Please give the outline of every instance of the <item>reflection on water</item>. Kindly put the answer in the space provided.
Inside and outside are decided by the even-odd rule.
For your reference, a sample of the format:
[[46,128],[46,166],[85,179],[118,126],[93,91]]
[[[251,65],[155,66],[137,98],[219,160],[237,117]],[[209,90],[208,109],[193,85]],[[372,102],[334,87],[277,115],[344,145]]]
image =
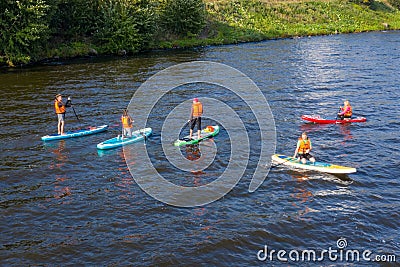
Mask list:
[[66,141],[64,140],[59,140],[61,141],[51,142],[44,142],[45,147],[49,149],[49,151],[55,155],[55,160],[50,163],[49,169],[61,169],[65,164],[68,160],[68,153],[66,150]]
[[56,180],[54,184],[54,198],[57,199],[63,199],[61,203],[59,204],[69,204],[71,203],[71,199],[70,198],[66,200],[62,198],[68,197],[72,195],[72,191],[70,187],[64,184],[68,183],[69,178],[67,176],[63,175],[56,175]]
[[342,145],[345,145],[347,140],[348,141],[349,141],[353,139],[353,137],[351,133],[351,124],[339,124],[340,133],[342,134],[343,138]]
[[57,200],[61,200],[60,204],[70,204],[71,198],[65,198],[71,196],[72,192],[71,188],[68,184],[70,179],[68,176],[68,172],[64,171],[64,168],[69,168],[65,165],[68,163],[69,157],[66,144],[66,140],[61,140],[53,142],[44,142],[44,146],[54,155],[54,160],[50,164],[48,169],[53,170],[57,173],[55,175],[54,188],[54,192],[53,197]]
[[200,159],[201,155],[200,149],[198,144],[194,145],[187,145],[185,148],[185,156],[188,160],[193,161]]
[[301,219],[302,216],[306,215],[311,212],[318,212],[318,211],[309,207],[311,202],[313,201],[313,197],[314,197],[311,191],[307,189],[307,184],[303,184],[310,178],[306,173],[299,173],[291,172],[290,174],[291,176],[296,182],[294,186],[294,191],[295,192],[291,193],[291,196],[295,201],[292,202],[292,205],[297,209],[297,219]]
[[[374,33],[291,39],[152,54],[105,61],[91,59],[58,66],[45,66],[0,74],[2,98],[0,142],[0,203],[2,244],[1,265],[27,266],[48,264],[52,266],[77,265],[160,266],[209,264],[215,266],[257,266],[256,249],[265,245],[276,248],[320,248],[322,243],[329,246],[341,236],[351,239],[352,248],[370,249],[372,244],[380,244],[380,250],[393,253],[398,251],[399,192],[398,165],[399,142],[398,137],[399,115],[398,65],[400,41],[400,32]],[[97,150],[95,145],[120,133],[119,119],[122,109],[127,106],[136,89],[153,74],[171,65],[192,60],[211,60],[232,66],[246,74],[258,85],[268,101],[274,114],[277,133],[277,153],[292,155],[300,131],[308,131],[313,142],[313,152],[318,160],[357,168],[357,173],[342,176],[306,171],[293,171],[283,166],[272,169],[263,184],[253,193],[248,193],[248,187],[257,163],[257,146],[253,146],[246,172],[235,188],[223,198],[206,206],[188,209],[168,206],[150,197],[136,184],[127,168],[139,175],[150,170],[139,167],[146,151],[159,172],[177,185],[196,186],[210,183],[228,167],[231,150],[230,136],[223,131],[213,140],[206,140],[195,148],[175,148],[198,170],[212,151],[217,153],[211,165],[201,171],[183,172],[168,164],[162,149],[159,130],[169,109],[178,102],[200,92],[196,86],[182,88],[176,96],[164,99],[149,121],[155,133],[144,146],[143,142],[107,151]],[[52,101],[56,93],[73,96],[76,110],[84,126],[107,124],[112,125],[108,132],[87,137],[43,143],[39,137],[55,131]],[[334,125],[305,124],[301,119],[302,114],[336,114],[336,107],[345,98],[350,99],[359,114],[365,114],[369,123]],[[255,121],[244,103],[228,92],[212,89],[199,96],[218,97],[240,113],[242,121]],[[70,109],[68,128],[77,124]],[[249,135],[256,136],[257,129],[248,127]],[[320,262],[324,267],[336,263]],[[380,266],[370,262],[362,266]],[[133,115],[140,116],[140,109]]]
[[326,124],[322,124],[308,123],[304,123],[300,125],[300,128],[301,132],[308,132],[306,133],[322,131],[329,127],[332,127],[332,125]]

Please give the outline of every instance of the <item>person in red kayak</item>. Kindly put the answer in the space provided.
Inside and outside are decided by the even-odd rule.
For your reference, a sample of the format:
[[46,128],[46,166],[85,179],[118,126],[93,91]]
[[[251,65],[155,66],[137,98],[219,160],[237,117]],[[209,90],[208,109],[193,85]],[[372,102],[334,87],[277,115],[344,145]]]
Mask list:
[[58,119],[58,133],[59,135],[63,135],[64,133],[65,115],[66,111],[66,107],[70,107],[71,105],[71,100],[69,96],[68,99],[66,103],[64,104],[62,101],[62,96],[61,94],[57,94],[54,101],[54,105],[55,111],[57,115]]
[[313,163],[315,162],[315,158],[310,154],[310,152],[312,148],[311,140],[308,137],[306,132],[303,132],[301,136],[298,140],[296,149],[293,157],[296,158],[298,155],[299,160],[304,164],[308,161],[307,160],[311,161]]
[[344,103],[344,107],[340,107],[341,113],[340,111],[337,115],[338,119],[339,117],[341,120],[346,119],[350,119],[352,116],[352,108],[348,100],[345,100]]
[[192,139],[193,131],[194,127],[197,126],[197,134],[198,132],[197,138],[201,138],[201,117],[203,113],[203,107],[201,102],[199,102],[198,98],[194,98],[191,110],[190,121],[189,119],[190,125],[190,133],[189,138]]
[[128,110],[124,110],[123,113],[123,115],[121,117],[122,126],[123,128],[122,133],[122,137],[132,137],[132,129],[134,120],[132,118],[128,113]]

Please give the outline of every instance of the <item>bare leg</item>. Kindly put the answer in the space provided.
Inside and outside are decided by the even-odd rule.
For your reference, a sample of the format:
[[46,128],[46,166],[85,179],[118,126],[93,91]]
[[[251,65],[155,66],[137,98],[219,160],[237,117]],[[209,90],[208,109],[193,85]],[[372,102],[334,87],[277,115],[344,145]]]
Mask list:
[[197,132],[198,134],[198,138],[201,138],[201,131],[199,130]]
[[315,158],[313,157],[311,157],[310,160],[312,163],[315,163]]
[[61,135],[64,134],[64,121],[61,121],[60,129],[60,133]]
[[301,158],[301,162],[304,164],[306,164],[306,159],[305,158]]
[[190,133],[189,138],[192,139],[193,131],[194,130],[190,129]]
[[58,127],[57,125],[58,131],[59,136],[61,133],[61,121],[58,121]]

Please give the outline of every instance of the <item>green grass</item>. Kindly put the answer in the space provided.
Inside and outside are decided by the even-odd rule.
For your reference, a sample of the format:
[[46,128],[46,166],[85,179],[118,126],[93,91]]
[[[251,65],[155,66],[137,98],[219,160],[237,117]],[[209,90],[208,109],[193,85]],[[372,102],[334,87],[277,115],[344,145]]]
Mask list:
[[157,48],[191,47],[205,45],[215,45],[263,40],[268,39],[283,38],[301,36],[323,35],[395,29],[400,29],[400,12],[382,2],[375,2],[370,6],[355,4],[349,1],[336,0],[332,1],[286,1],[264,2],[256,0],[236,0],[232,1],[210,1],[206,3],[208,14],[208,24],[201,36],[164,41],[156,44]]
[[[280,38],[347,33],[384,30],[400,30],[400,11],[386,4],[388,1],[376,1],[369,6],[356,4],[350,1],[340,0],[299,1],[247,0],[220,0],[216,1],[206,0],[207,22],[203,31],[198,35],[188,33],[185,38],[160,33],[153,38],[153,42],[148,46],[144,47],[144,50],[198,47],[202,46],[230,44]],[[64,43],[50,43],[36,59],[51,58],[69,58],[89,55],[91,49],[95,48],[101,54],[106,51],[105,47],[95,46],[90,38],[81,41]]]

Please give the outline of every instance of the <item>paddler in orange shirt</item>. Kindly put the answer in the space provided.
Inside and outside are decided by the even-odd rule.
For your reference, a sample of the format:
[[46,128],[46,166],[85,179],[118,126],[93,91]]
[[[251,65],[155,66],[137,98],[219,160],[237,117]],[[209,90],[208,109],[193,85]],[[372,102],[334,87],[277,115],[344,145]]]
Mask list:
[[58,133],[59,135],[63,135],[64,133],[65,115],[66,111],[66,107],[70,107],[71,105],[71,100],[69,96],[68,99],[66,103],[64,104],[62,101],[62,96],[61,94],[57,94],[54,101],[54,105],[55,111],[57,115],[58,119]]
[[203,106],[201,102],[199,102],[198,98],[194,98],[191,110],[190,121],[189,119],[190,125],[190,133],[189,138],[192,139],[193,131],[194,127],[197,126],[197,137],[198,139],[201,138],[201,117],[203,113]]
[[296,158],[298,154],[299,158],[304,165],[307,161],[307,160],[311,161],[313,163],[315,162],[315,158],[310,154],[310,152],[312,148],[311,140],[308,137],[306,132],[303,132],[301,136],[298,140],[296,149],[293,157]]
[[132,137],[132,131],[134,119],[133,121],[132,117],[128,114],[128,110],[124,110],[123,113],[122,117],[121,115],[122,129],[122,137]]

